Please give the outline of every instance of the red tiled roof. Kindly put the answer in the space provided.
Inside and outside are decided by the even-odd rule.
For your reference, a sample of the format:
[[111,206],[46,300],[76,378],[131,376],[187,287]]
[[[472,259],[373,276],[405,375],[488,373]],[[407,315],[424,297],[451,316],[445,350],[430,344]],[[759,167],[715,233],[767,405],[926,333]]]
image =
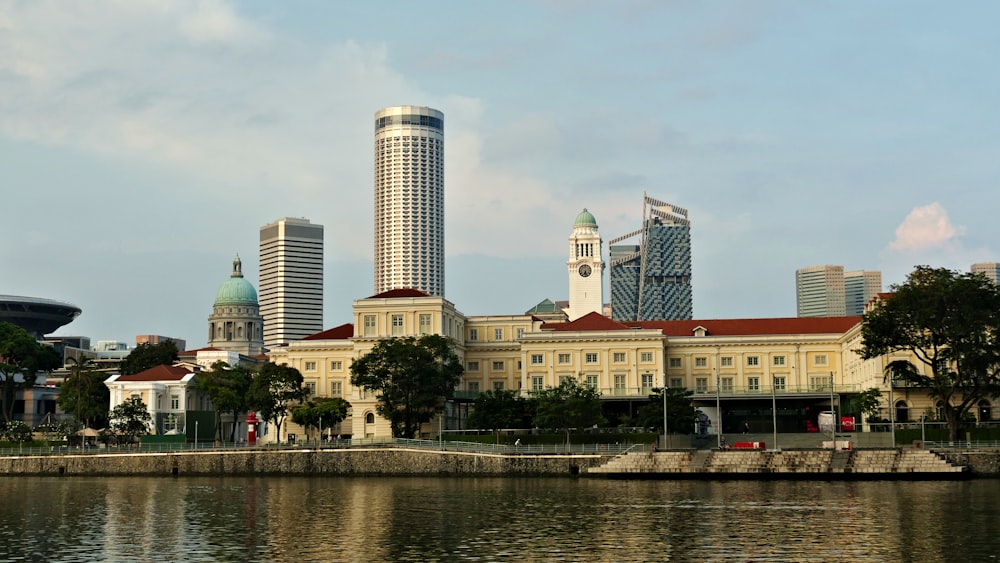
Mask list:
[[222,349],[215,347],[206,347],[202,348],[191,350],[182,351],[178,353],[178,356],[193,356],[197,355],[197,352],[208,351],[221,351]]
[[552,329],[558,331],[597,331],[620,330],[628,330],[629,327],[596,312],[592,312],[571,322],[565,323],[552,324]]
[[367,299],[386,298],[401,298],[424,297],[431,297],[431,295],[420,290],[409,288],[403,288],[401,289],[394,289],[371,296]]
[[594,312],[569,323],[543,323],[542,330],[566,331],[594,331],[629,330],[634,328],[651,329],[660,329],[665,336],[681,337],[694,336],[694,330],[699,327],[706,329],[708,336],[743,336],[766,335],[815,334],[837,334],[845,332],[863,320],[861,316],[841,317],[805,317],[783,318],[699,320],[618,322]]
[[127,381],[178,381],[194,372],[185,367],[165,365],[160,365],[132,375],[126,375],[120,376],[117,380],[118,382]]
[[345,324],[302,338],[302,340],[340,340],[352,338],[354,334],[353,323],[345,323]]

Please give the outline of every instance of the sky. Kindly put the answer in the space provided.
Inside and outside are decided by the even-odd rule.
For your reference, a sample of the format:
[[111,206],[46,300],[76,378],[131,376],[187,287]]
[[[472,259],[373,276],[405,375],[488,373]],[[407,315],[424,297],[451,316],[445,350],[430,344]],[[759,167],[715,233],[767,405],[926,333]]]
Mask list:
[[795,316],[794,270],[822,263],[882,272],[886,289],[921,264],[966,271],[973,262],[1000,261],[1000,157],[1000,73],[996,73],[1000,4],[993,2],[841,1],[547,0],[401,2],[108,0],[82,2],[0,0],[0,294],[56,299],[80,306],[83,315],[54,334],[133,342],[140,333],[186,338],[189,349],[205,345],[214,296],[239,254],[246,277],[257,286],[259,227],[282,217],[304,217],[325,226],[325,327],[351,322],[352,301],[373,295],[373,115],[385,105],[427,105],[445,113],[446,297],[467,315],[519,315],[542,300],[568,298],[568,241],[575,217],[585,207],[595,215],[605,242],[640,227],[643,193],[689,210],[692,227],[694,317],[703,319]]

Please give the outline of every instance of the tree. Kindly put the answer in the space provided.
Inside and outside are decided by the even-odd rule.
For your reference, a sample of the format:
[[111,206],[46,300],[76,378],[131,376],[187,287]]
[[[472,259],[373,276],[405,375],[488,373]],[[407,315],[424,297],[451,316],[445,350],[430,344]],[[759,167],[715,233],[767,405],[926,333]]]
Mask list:
[[242,414],[249,410],[248,401],[252,378],[250,373],[241,366],[232,367],[224,361],[216,361],[210,369],[199,373],[197,380],[197,387],[208,396],[212,403],[216,416],[216,439],[222,440],[222,413],[232,414],[234,423],[231,429],[229,440],[231,442],[235,440],[236,423]]
[[879,422],[878,416],[880,407],[881,392],[876,386],[863,391],[857,395],[854,401],[858,411],[866,422]]
[[25,330],[11,323],[1,322],[0,327],[0,414],[4,422],[10,422],[13,418],[14,405],[17,391],[23,388],[29,388],[34,385],[37,373],[41,371],[50,371],[61,366],[62,361],[58,353],[51,347],[39,343]]
[[950,440],[958,440],[961,419],[980,399],[1000,394],[1000,289],[983,275],[954,272],[948,269],[917,266],[904,283],[892,286],[892,295],[876,304],[864,317],[862,327],[863,348],[859,351],[862,359],[871,359],[898,352],[909,352],[911,359],[891,360],[885,368],[887,379],[906,382],[927,388],[931,397],[940,399],[945,420],[949,424]]
[[304,427],[307,435],[305,439],[309,440],[309,428],[315,428],[319,429],[332,427],[345,419],[351,404],[340,397],[330,398],[322,397],[314,399],[292,409],[292,421]]
[[[699,412],[692,404],[693,391],[683,388],[667,388],[666,392],[667,406],[667,425],[670,433],[691,434]],[[649,404],[639,408],[637,414],[641,425],[648,428],[659,428],[662,432],[663,422],[663,410],[664,398],[663,389],[653,389],[654,393],[649,395]]]
[[294,402],[298,402],[307,398],[309,390],[303,386],[303,377],[297,369],[284,365],[277,365],[272,362],[268,362],[260,367],[252,377],[247,398],[249,408],[260,413],[263,420],[274,422],[277,435],[280,441],[280,428],[288,414],[289,405]]
[[147,405],[139,398],[134,397],[114,407],[110,413],[110,431],[117,439],[119,444],[133,444],[138,437],[148,434],[152,418],[148,411]]
[[506,428],[520,428],[524,426],[524,421],[527,404],[526,400],[514,390],[499,390],[485,391],[475,399],[473,412],[468,419],[469,428],[490,429],[495,433],[499,443],[499,430]]
[[157,344],[143,343],[132,350],[119,366],[119,370],[122,375],[132,375],[160,365],[172,365],[178,358],[178,350],[176,344],[171,340],[167,340]]
[[601,406],[600,392],[590,386],[582,385],[572,378],[566,378],[556,387],[552,387],[536,392],[533,398],[535,403],[535,425],[544,428],[562,429],[566,432],[567,447],[570,443],[570,433],[572,429],[584,429],[604,422]]
[[76,416],[84,427],[103,428],[107,426],[110,398],[110,391],[104,383],[105,374],[94,369],[92,361],[88,358],[69,358],[71,377],[66,378],[59,387],[58,403],[62,411]]
[[442,336],[433,334],[419,337],[403,337],[380,340],[368,354],[353,362],[350,369],[352,385],[377,393],[376,412],[390,422],[393,436],[411,438],[419,432],[421,425],[429,421],[435,413],[443,411],[445,401],[452,396],[464,371],[453,349],[452,340]]

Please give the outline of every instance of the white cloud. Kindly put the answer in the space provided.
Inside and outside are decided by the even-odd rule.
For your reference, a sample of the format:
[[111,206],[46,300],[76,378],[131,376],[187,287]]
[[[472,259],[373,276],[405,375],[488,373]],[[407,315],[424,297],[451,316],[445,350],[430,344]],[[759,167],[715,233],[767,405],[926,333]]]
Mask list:
[[956,243],[958,237],[964,234],[964,227],[952,225],[946,210],[937,201],[927,205],[914,208],[896,229],[896,238],[889,246],[890,250],[902,252],[911,252],[942,248]]

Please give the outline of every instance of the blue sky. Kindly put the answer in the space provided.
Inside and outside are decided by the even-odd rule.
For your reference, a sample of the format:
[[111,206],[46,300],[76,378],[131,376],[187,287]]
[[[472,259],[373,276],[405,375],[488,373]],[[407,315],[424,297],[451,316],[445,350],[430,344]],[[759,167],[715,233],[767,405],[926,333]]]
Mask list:
[[696,318],[794,317],[794,270],[821,263],[882,271],[885,285],[901,282],[916,263],[966,270],[975,261],[1000,261],[997,183],[1000,75],[995,73],[1000,5],[991,2],[603,1],[421,2],[419,10],[404,2],[0,1],[0,293],[57,299],[81,306],[84,315],[57,333],[133,342],[135,334],[166,334],[204,345],[213,298],[238,252],[248,278],[257,285],[257,228],[282,216],[302,216],[326,226],[326,326],[350,322],[351,301],[372,294],[373,112],[391,104],[430,105],[446,115],[446,295],[465,314],[520,314],[543,299],[567,298],[566,244],[576,214],[586,206],[596,217],[605,241],[638,228],[644,192],[690,210]]

